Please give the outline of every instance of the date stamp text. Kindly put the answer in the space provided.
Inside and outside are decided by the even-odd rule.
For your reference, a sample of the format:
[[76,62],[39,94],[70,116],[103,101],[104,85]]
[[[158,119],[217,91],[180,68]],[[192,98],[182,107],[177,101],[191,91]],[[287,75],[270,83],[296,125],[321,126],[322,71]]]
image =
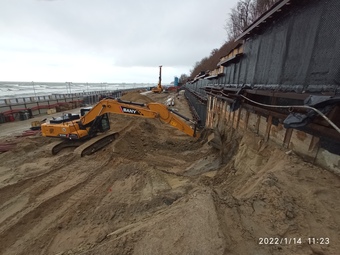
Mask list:
[[262,237],[258,238],[258,244],[261,245],[300,245],[304,244],[315,245],[329,245],[330,243],[330,238],[326,237],[309,237],[305,238],[299,237]]

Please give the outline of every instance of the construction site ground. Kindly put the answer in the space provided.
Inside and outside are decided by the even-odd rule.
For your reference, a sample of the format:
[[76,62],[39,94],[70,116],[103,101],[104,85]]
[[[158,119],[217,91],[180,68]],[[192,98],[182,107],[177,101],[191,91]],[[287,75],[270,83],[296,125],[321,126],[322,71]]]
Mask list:
[[[1,141],[16,142],[16,147],[10,151],[0,154],[0,254],[191,254],[285,254],[340,254],[340,179],[336,175],[304,161],[295,155],[274,144],[266,143],[256,134],[232,129],[225,141],[223,153],[209,145],[206,140],[197,140],[156,119],[148,119],[118,115],[110,115],[111,130],[121,132],[118,140],[92,155],[81,158],[70,148],[51,156],[49,145],[56,140],[38,135],[14,138],[13,132],[29,127],[29,121],[14,122],[9,130],[4,123],[1,127]],[[146,103],[153,101],[164,102],[168,96],[175,96],[175,108],[184,115],[190,116],[189,108],[183,93],[177,95],[169,93],[140,95],[136,92],[122,96],[126,100]]]

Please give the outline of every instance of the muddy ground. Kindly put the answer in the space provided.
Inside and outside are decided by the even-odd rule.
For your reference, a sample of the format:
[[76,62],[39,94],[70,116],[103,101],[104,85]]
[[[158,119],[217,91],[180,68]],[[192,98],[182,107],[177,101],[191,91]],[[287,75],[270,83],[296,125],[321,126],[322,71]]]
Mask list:
[[[111,130],[121,131],[119,139],[104,149],[84,158],[74,154],[72,149],[67,149],[52,157],[48,145],[56,140],[39,136],[19,138],[17,146],[14,150],[0,154],[0,254],[236,254],[340,254],[340,180],[338,176],[303,161],[294,154],[288,153],[276,145],[265,143],[254,134],[231,130],[225,141],[225,149],[223,155],[204,141],[198,141],[155,119],[145,119],[111,114]],[[127,94],[123,99],[140,102],[163,101],[171,94],[149,95]],[[175,108],[185,115],[191,115],[185,99],[182,93],[175,101]],[[308,238],[316,237],[315,244],[308,244]]]

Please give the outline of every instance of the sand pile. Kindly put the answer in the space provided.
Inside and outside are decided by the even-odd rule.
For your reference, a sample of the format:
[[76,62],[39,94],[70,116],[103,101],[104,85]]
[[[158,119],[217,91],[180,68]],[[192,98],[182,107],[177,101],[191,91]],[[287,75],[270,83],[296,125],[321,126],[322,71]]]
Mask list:
[[[264,143],[261,138],[251,133],[244,133],[242,139],[238,138],[238,147],[229,163],[220,169],[217,174],[209,183],[215,191],[215,203],[225,237],[225,241],[231,254],[247,254],[251,251],[256,254],[336,254],[339,247],[340,227],[340,215],[336,212],[340,211],[340,204],[337,198],[340,194],[340,179],[333,174],[303,161],[293,154],[286,153],[274,145]],[[281,242],[285,245],[258,245],[263,237],[273,237],[275,242]],[[309,245],[309,238],[321,238],[323,244],[317,244]],[[239,241],[244,245],[238,245]],[[330,245],[326,245],[329,241]]]
[[[340,225],[339,178],[328,172],[303,162],[294,155],[288,155],[273,145],[263,143],[261,139],[251,134],[234,134],[230,136],[223,155],[208,146],[155,119],[136,118],[119,115],[110,115],[112,129],[120,132],[119,139],[104,149],[82,159],[73,154],[70,148],[54,156],[50,155],[47,149],[51,139],[40,137],[26,138],[15,150],[0,155],[0,254],[293,254],[336,254],[340,247]],[[279,245],[260,245],[259,240],[264,237],[301,237],[301,244]],[[163,100],[167,95],[150,95],[152,99],[136,94],[127,94],[122,99],[130,101],[143,102]],[[330,237],[330,245],[308,245],[307,237]],[[183,97],[177,105],[182,111],[188,111]]]
[[152,99],[137,92],[131,92],[122,96],[121,99],[127,101],[143,103],[149,103],[154,101]]

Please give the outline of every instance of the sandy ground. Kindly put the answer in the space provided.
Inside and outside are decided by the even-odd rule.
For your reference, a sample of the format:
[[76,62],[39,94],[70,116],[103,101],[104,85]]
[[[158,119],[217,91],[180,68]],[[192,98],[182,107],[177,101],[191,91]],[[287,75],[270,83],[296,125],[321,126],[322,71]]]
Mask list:
[[[199,141],[155,119],[147,119],[116,115],[111,115],[112,130],[121,130],[119,139],[104,149],[81,159],[70,148],[52,156],[49,151],[49,145],[54,139],[38,136],[21,138],[15,150],[0,154],[0,254],[236,254],[339,254],[340,246],[340,179],[333,174],[303,161],[293,154],[288,155],[277,146],[263,142],[260,137],[250,133],[241,133],[231,130],[229,136],[225,138],[225,149],[223,155],[205,142]],[[149,94],[145,96],[129,94],[123,99],[144,102],[156,101],[163,102],[170,94]],[[174,105],[183,115],[190,116],[186,101],[182,94]],[[308,244],[308,238],[317,238],[314,244]]]

